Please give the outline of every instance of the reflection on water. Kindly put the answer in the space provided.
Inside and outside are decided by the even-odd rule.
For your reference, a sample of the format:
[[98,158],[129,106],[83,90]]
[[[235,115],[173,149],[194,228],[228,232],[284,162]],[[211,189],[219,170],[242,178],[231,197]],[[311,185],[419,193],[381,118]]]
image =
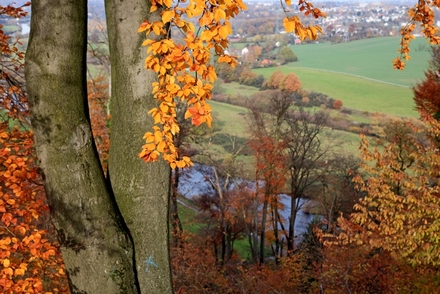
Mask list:
[[[206,176],[213,176],[212,167],[195,163],[194,166],[186,169],[182,172],[179,181],[179,193],[185,197],[190,199],[203,194],[214,195],[215,191],[214,191],[206,178]],[[303,234],[307,231],[307,227],[317,216],[307,213],[302,210],[300,210],[297,215],[295,223],[295,233],[298,237],[296,238],[297,242],[295,243],[301,242]],[[281,201],[284,206],[284,210],[280,212],[285,228],[288,229],[289,214],[290,216],[291,198],[287,195],[283,194],[279,196]],[[302,206],[306,200],[300,198],[300,205]],[[250,186],[254,186],[253,182],[249,182]],[[238,182],[244,181],[246,180],[238,180]]]

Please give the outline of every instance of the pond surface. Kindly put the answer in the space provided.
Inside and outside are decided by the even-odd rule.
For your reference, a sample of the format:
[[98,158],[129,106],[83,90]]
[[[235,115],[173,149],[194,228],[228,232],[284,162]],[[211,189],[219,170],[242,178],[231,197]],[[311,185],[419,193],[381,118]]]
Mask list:
[[[197,197],[201,195],[215,195],[215,192],[206,177],[211,177],[213,180],[213,171],[212,167],[195,163],[193,167],[188,168],[183,171],[179,180],[179,193],[189,199]],[[300,210],[297,215],[295,225],[296,243],[301,242],[302,236],[307,230],[308,225],[316,218],[320,218],[320,216],[314,215]],[[287,230],[291,205],[291,199],[288,195],[282,194],[280,196],[281,202],[285,209],[279,212],[283,220],[283,224]],[[302,205],[308,200],[300,199],[300,204]],[[255,186],[254,182],[247,181],[250,186]],[[237,182],[242,182],[247,180],[236,179]]]

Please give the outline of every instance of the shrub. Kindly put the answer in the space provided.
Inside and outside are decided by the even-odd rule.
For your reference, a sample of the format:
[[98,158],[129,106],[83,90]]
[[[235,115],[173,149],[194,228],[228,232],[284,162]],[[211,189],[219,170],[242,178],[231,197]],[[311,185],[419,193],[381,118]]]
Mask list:
[[343,104],[341,100],[338,99],[334,101],[333,104],[333,108],[336,109],[341,109],[341,108]]

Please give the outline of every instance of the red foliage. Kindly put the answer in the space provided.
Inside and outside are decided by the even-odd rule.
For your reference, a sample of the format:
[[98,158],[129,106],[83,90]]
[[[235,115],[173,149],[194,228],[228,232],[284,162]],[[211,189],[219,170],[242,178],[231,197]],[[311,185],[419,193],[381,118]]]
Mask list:
[[193,294],[202,293],[259,293],[263,294],[268,293],[292,293],[292,289],[298,289],[303,277],[301,274],[302,264],[300,260],[300,256],[296,256],[283,259],[280,265],[269,264],[255,265],[244,262],[235,256],[229,263],[222,265],[216,262],[215,255],[211,247],[211,243],[201,237],[188,235],[182,248],[175,249],[171,252],[173,273],[173,285],[176,293],[189,293]]
[[40,174],[35,164],[36,160],[34,154],[32,132],[26,131],[22,132],[17,128],[8,130],[8,122],[0,124],[0,211],[1,215],[0,224],[0,262],[4,266],[0,272],[0,293],[41,293],[45,291],[68,293],[67,280],[58,244],[55,239],[55,232],[50,224],[49,209],[45,199],[45,194]]
[[107,168],[107,164],[110,145],[110,141],[108,124],[111,116],[107,112],[107,108],[109,96],[108,89],[108,82],[106,81],[106,77],[102,75],[88,81],[88,95],[89,111],[93,135],[103,170],[106,172]]
[[[440,78],[437,73],[432,70],[428,70],[425,74],[426,79],[418,84],[413,88],[414,94],[414,102],[415,100],[417,110],[423,115],[438,116],[440,115],[440,84],[439,82]],[[439,116],[435,118],[440,118]]]
[[254,152],[257,159],[256,170],[258,174],[258,178],[266,180],[266,185],[280,189],[284,186],[286,179],[285,175],[286,165],[285,167],[286,161],[283,152],[285,148],[285,142],[281,141],[275,142],[273,137],[259,134],[259,137],[254,140],[249,140],[249,147]]
[[336,109],[341,109],[342,105],[343,105],[342,101],[338,99],[339,100],[335,100],[333,104],[333,108]]

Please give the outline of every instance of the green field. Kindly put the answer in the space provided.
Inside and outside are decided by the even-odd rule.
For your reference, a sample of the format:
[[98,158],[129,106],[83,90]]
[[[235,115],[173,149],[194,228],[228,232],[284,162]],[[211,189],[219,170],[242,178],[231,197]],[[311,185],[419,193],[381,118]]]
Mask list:
[[238,94],[242,96],[249,96],[258,92],[259,90],[258,88],[250,86],[240,84],[236,82],[233,82],[229,83],[223,83],[221,86],[225,89],[225,93],[231,95],[236,95]]
[[319,44],[296,45],[291,47],[298,56],[300,61],[277,67],[253,69],[258,74],[263,74],[267,79],[274,71],[279,70],[285,73],[295,73],[299,78],[305,90],[324,93],[335,99],[341,99],[345,107],[372,112],[386,113],[392,115],[417,117],[418,113],[414,109],[411,87],[423,78],[430,57],[429,48],[424,39],[420,38],[414,40],[412,46],[413,50],[411,54],[412,58],[407,64],[407,68],[403,71],[394,70],[391,62],[397,55],[396,50],[400,39],[396,37],[363,40],[333,45],[329,43]]
[[291,67],[302,67],[332,71],[355,75],[380,81],[408,87],[412,86],[424,76],[423,72],[427,68],[430,57],[429,46],[424,38],[416,38],[411,44],[411,60],[407,62],[407,68],[403,71],[394,70],[392,64],[392,60],[398,56],[397,51],[400,39],[397,37],[385,37],[360,40],[346,43],[334,44],[329,43],[317,44],[310,44],[290,47],[297,54],[299,61],[288,65]]
[[256,69],[255,72],[260,73],[266,76],[270,76],[271,71],[279,70],[285,73],[293,72],[298,76],[305,90],[319,92],[323,93],[335,99],[340,99],[345,107],[372,112],[386,113],[391,115],[417,117],[418,113],[414,109],[414,105],[411,89],[404,87],[387,84],[370,80],[349,75],[304,68],[295,68],[287,66],[282,67],[262,69]]
[[248,125],[245,119],[245,115],[249,111],[245,108],[241,107],[230,104],[222,103],[214,101],[210,101],[209,103],[212,107],[214,118],[213,124],[216,124],[215,119],[218,119],[222,133],[227,133],[234,136],[242,137],[246,137],[245,133],[248,133]]

